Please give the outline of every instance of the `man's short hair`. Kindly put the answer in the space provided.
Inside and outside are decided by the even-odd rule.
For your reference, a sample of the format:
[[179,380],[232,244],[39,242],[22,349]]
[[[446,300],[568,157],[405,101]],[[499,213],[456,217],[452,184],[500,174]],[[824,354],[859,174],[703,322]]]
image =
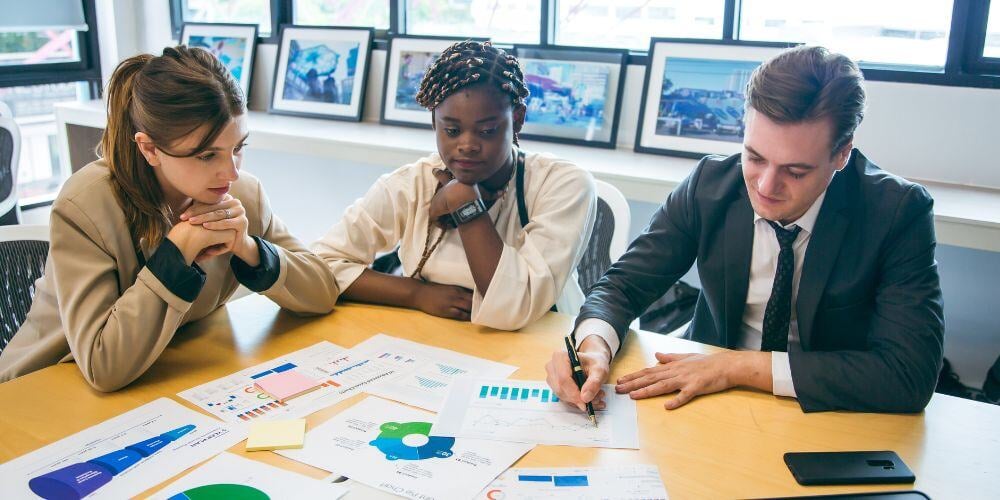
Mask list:
[[832,155],[850,142],[864,115],[866,96],[861,72],[857,64],[844,55],[831,52],[821,46],[799,46],[784,51],[759,66],[753,73],[747,85],[747,105],[778,123],[793,123],[817,120],[830,117],[833,125],[833,135],[831,139]]

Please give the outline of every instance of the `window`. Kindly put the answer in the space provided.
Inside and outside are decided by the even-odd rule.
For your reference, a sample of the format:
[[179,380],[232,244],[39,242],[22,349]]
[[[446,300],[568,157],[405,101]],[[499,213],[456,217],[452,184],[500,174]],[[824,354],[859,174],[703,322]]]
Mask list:
[[994,58],[1000,58],[1000,0],[991,1],[988,17],[987,27],[983,53],[983,57]]
[[46,64],[51,63],[80,62],[80,56],[78,42],[78,31],[70,28],[65,30],[50,30],[19,32],[0,32],[0,66]]
[[541,8],[541,0],[406,0],[405,5],[406,33],[424,35],[487,37],[499,43],[519,43],[536,44],[540,42]]
[[823,45],[869,66],[905,66],[933,70],[943,70],[946,61],[953,4],[952,0],[843,0],[836,2],[821,0],[743,0],[740,18],[739,38],[745,40],[798,42]]
[[258,24],[258,36],[267,37],[271,35],[272,28],[270,0],[181,0],[181,22],[231,23],[248,24]]
[[[95,0],[76,0],[75,5],[68,1],[62,2],[65,9],[62,16],[47,12],[40,21],[24,15],[13,15],[3,18],[0,28],[0,100],[9,108],[20,130],[21,144],[18,162],[18,201],[22,206],[51,201],[69,173],[69,167],[61,165],[53,106],[59,102],[96,98],[101,79]],[[7,2],[26,11],[20,14],[32,13],[30,2]]]
[[627,0],[621,1],[609,0],[557,1],[557,21],[555,35],[555,44],[582,46],[600,46],[626,48],[643,51],[648,49],[650,37],[707,38],[719,39],[723,36],[724,0],[705,0],[694,2],[687,0]]
[[18,167],[18,191],[19,203],[23,205],[34,203],[38,201],[51,199],[69,173],[60,167],[56,134],[56,125],[53,107],[55,103],[91,98],[87,83],[74,83],[76,82],[0,88],[0,99],[10,107],[20,130],[21,140],[21,149]]
[[361,26],[369,26],[379,29],[389,29],[389,0],[369,0],[365,1],[351,0],[297,0],[293,5],[293,23],[304,25]]

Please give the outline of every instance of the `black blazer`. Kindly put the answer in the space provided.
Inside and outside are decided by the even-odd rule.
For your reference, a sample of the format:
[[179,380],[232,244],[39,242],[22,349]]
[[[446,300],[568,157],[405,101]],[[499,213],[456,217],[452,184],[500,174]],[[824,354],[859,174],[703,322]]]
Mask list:
[[[796,307],[802,352],[790,352],[789,360],[797,398],[804,411],[846,410],[892,412],[919,412],[926,406],[933,392],[942,360],[943,304],[934,252],[933,200],[923,187],[883,171],[854,149],[846,168],[834,175],[822,205],[803,262]],[[753,214],[741,171],[740,156],[705,157],[656,212],[647,228],[591,290],[576,322],[598,317],[610,323],[623,341],[630,323],[696,263],[703,287],[686,338],[731,349],[738,343],[748,286],[753,236]]]

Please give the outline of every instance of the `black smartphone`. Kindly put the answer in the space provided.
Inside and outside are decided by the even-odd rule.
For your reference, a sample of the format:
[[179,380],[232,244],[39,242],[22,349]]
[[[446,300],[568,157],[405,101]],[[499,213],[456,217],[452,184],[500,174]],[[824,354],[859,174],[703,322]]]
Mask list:
[[912,472],[894,451],[853,451],[851,452],[792,452],[784,454],[784,461],[799,484],[806,485],[882,484],[914,483],[915,477]]
[[931,500],[927,495],[919,491],[912,490],[910,491],[898,491],[876,492],[839,494],[784,497],[777,497],[768,500],[820,499],[857,500]]

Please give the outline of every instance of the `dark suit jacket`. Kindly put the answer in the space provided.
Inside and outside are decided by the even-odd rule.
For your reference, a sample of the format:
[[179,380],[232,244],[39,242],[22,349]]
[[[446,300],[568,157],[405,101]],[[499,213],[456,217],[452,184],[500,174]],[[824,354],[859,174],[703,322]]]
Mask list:
[[[846,168],[834,176],[822,205],[803,262],[796,307],[802,352],[789,352],[793,383],[803,411],[844,410],[918,413],[926,406],[934,390],[942,359],[943,327],[943,303],[934,253],[933,200],[923,187],[883,171],[854,149]],[[752,209],[741,172],[740,155],[728,157],[706,157],[670,195],[642,234],[591,290],[576,322],[597,317],[610,323],[623,341],[629,324],[696,263],[703,287],[686,338],[731,349],[738,343],[748,286],[754,226]]]

